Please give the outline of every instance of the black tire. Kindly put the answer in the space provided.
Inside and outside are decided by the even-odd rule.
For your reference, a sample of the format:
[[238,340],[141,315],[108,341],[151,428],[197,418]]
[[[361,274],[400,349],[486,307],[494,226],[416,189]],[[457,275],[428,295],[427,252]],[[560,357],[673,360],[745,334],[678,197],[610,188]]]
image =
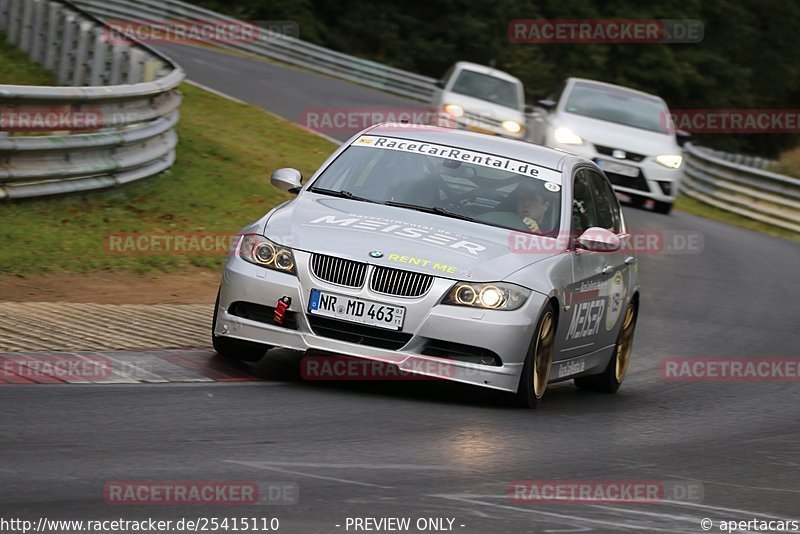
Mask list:
[[217,336],[213,333],[216,329],[217,315],[219,304],[219,291],[214,306],[211,335],[212,339],[212,345],[215,351],[220,355],[227,358],[250,362],[259,361],[271,346],[225,337]]
[[624,380],[632,355],[633,339],[638,312],[635,302],[631,302],[626,309],[614,351],[613,355],[602,374],[574,378],[574,383],[579,389],[583,389],[606,393],[616,393]]
[[516,395],[517,404],[526,408],[537,408],[545,392],[552,367],[553,352],[556,329],[556,317],[551,303],[548,303],[542,311],[532,340],[527,353]]
[[672,203],[656,201],[653,210],[657,213],[668,215],[671,211],[673,207]]

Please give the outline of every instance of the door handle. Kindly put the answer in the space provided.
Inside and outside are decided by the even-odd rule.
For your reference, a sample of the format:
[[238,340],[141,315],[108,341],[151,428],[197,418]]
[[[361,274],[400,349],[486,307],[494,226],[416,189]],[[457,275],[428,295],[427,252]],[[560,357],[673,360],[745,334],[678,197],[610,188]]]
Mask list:
[[627,256],[624,261],[625,264],[629,265],[635,262],[635,257],[631,256]]

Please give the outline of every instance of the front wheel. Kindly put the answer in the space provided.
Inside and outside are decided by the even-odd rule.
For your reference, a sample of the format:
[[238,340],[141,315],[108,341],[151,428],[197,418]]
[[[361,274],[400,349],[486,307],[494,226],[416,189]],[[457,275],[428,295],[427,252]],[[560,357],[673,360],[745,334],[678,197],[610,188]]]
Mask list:
[[555,317],[552,304],[548,303],[543,310],[538,322],[535,335],[531,342],[525,361],[516,396],[517,404],[527,408],[536,408],[544,394],[548,384],[552,365],[556,324]]
[[673,207],[673,203],[656,201],[653,210],[657,213],[668,215],[671,211]]
[[575,378],[574,383],[579,388],[608,393],[615,393],[623,382],[629,366],[633,348],[633,340],[637,316],[636,305],[631,301],[626,310],[613,355],[606,368],[602,374]]
[[218,291],[214,307],[211,333],[212,339],[212,345],[215,351],[223,357],[244,361],[259,361],[271,346],[215,335],[220,296]]

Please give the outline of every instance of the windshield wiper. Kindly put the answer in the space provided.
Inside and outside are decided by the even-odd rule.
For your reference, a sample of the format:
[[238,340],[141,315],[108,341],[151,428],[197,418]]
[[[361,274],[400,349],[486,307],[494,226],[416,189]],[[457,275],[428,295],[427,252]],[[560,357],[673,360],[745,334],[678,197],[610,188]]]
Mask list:
[[463,220],[473,222],[480,222],[469,216],[458,213],[439,207],[432,207],[413,204],[393,201],[386,201],[385,205],[410,209],[427,213],[430,213]]
[[321,194],[349,199],[359,201],[374,203],[382,203],[372,199],[358,196],[348,191],[344,190],[334,190],[322,188],[310,188],[309,191]]

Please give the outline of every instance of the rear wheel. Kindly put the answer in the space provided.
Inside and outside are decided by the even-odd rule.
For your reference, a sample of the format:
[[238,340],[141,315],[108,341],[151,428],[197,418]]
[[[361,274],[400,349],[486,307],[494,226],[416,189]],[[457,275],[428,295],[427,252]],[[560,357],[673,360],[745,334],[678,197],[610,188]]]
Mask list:
[[636,306],[632,301],[626,309],[621,329],[618,337],[613,356],[602,374],[575,378],[574,382],[577,388],[609,393],[615,393],[621,385],[627,372],[632,354],[634,334],[637,316]]
[[259,361],[271,346],[215,335],[220,295],[218,293],[214,307],[211,333],[213,349],[219,354],[224,357],[244,361]]
[[542,312],[538,322],[535,335],[528,350],[516,396],[517,403],[523,407],[536,408],[544,394],[548,384],[552,363],[556,324],[555,317],[552,305],[548,303]]

